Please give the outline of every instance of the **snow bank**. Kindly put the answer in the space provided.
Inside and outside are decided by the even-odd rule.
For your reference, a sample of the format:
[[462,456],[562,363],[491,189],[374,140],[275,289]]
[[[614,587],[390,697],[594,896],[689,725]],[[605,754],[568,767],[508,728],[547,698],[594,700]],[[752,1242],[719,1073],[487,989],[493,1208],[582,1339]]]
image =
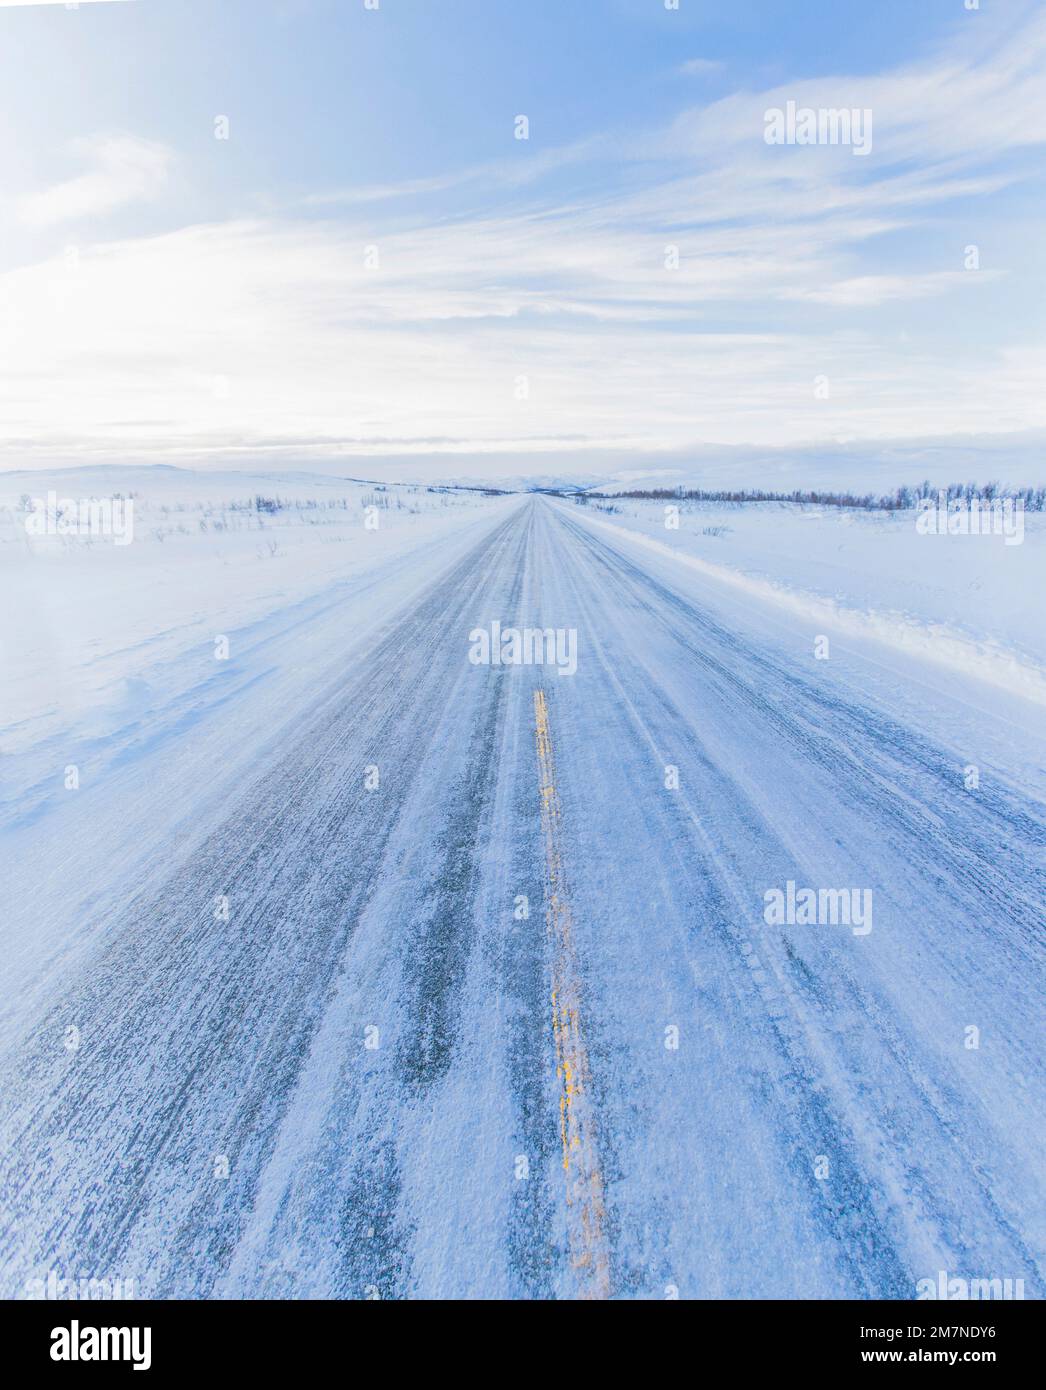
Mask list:
[[[0,474],[0,579],[6,599],[0,625],[0,750],[18,753],[53,733],[76,730],[99,733],[137,716],[145,693],[142,671],[212,646],[216,640],[378,566],[388,565],[489,514],[499,502],[477,492],[376,484],[302,474],[207,473],[167,467],[74,469],[58,473]],[[133,502],[133,538],[129,544],[103,534],[27,534],[25,506],[52,493],[71,502],[118,496]]]
[[571,511],[589,524],[745,594],[789,612],[810,624],[874,640],[1040,704],[1046,704],[1046,627],[1041,618],[1042,593],[1046,592],[1046,516],[1026,514],[1023,544],[1006,545],[1000,536],[935,536],[918,534],[913,512],[887,514],[776,504],[681,504],[678,530],[666,529],[666,503],[615,499],[610,515],[598,515],[599,504],[574,505]]

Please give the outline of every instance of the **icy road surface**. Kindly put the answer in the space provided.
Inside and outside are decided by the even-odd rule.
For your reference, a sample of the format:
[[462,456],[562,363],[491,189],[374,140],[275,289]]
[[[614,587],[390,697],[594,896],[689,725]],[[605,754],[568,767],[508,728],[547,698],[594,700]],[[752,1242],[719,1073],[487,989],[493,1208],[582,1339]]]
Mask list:
[[[382,585],[303,614],[278,666],[316,674],[309,687],[247,682],[13,833],[5,940],[0,1167],[2,1293],[17,1298],[39,1277],[134,1280],[139,1294],[163,1297],[914,1297],[920,1278],[1023,1278],[1026,1297],[1043,1296],[1043,808],[1030,783],[993,771],[992,694],[898,673],[841,641],[819,662],[809,633],[588,524],[568,505],[530,498],[494,509],[453,556],[410,560],[417,593],[383,617]],[[468,633],[495,623],[577,630],[577,671],[471,664]],[[764,921],[765,894],[787,886],[869,891],[872,929]]]

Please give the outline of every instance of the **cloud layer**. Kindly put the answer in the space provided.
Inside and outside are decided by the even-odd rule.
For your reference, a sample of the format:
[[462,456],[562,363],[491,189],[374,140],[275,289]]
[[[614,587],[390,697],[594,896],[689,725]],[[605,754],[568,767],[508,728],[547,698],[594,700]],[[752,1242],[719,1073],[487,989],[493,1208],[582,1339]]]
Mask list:
[[[682,113],[666,129],[605,135],[560,151],[519,149],[519,159],[395,185],[323,192],[273,215],[178,227],[170,186],[175,152],[130,134],[86,138],[72,151],[81,172],[16,200],[15,215],[53,242],[48,255],[0,275],[0,343],[7,385],[0,403],[8,466],[35,458],[126,457],[431,449],[677,449],[696,442],[769,445],[1046,428],[1046,346],[981,331],[1013,266],[968,267],[967,208],[982,208],[1036,171],[1046,125],[1041,73],[1046,55],[1046,15],[998,41],[955,45],[920,65],[873,77],[822,79],[732,96]],[[856,161],[846,149],[768,147],[762,139],[764,110],[787,102],[870,107],[876,116],[874,153]],[[147,205],[166,209],[171,231],[90,241],[91,220]],[[970,331],[951,337],[936,330],[934,305]],[[943,254],[940,225],[955,227]],[[584,172],[585,195],[568,189]]]

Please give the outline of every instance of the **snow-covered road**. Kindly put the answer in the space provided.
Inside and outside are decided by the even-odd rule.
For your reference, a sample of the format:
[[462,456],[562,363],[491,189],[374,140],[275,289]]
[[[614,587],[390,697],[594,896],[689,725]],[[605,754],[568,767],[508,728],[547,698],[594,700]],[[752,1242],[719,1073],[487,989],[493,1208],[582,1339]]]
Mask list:
[[[417,593],[380,623],[381,585],[366,593],[371,635],[338,648],[339,605],[304,614],[292,648],[317,678],[259,725],[226,703],[166,742],[95,799],[90,791],[21,829],[4,946],[22,1005],[6,1007],[0,1073],[0,1292],[17,1298],[39,1277],[130,1279],[148,1297],[914,1297],[921,1278],[1022,1278],[1027,1298],[1044,1294],[1042,919],[1046,811],[1029,784],[998,765],[999,720],[978,747],[976,696],[833,640],[829,660],[815,659],[815,633],[591,524],[565,504],[529,497],[498,506],[427,575],[416,557]],[[473,664],[470,634],[495,624],[576,631],[577,668]],[[862,908],[852,922],[773,921],[766,896],[809,888]],[[231,785],[210,769],[237,728],[250,745]],[[47,862],[74,907],[32,890]],[[172,833],[163,806],[199,804]],[[47,943],[27,959],[25,936]]]

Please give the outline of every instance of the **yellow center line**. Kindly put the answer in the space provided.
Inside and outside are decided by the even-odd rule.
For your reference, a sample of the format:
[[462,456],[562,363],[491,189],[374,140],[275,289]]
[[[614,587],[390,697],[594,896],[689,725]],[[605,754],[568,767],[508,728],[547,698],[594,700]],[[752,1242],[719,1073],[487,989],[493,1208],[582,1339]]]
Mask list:
[[546,922],[552,951],[552,1016],[559,1090],[559,1117],[571,1258],[583,1298],[608,1298],[610,1283],[603,1181],[596,1144],[590,1094],[590,1070],[580,1024],[580,981],[573,939],[573,920],[565,889],[560,840],[561,816],[545,692],[539,689],[534,692],[535,725],[546,864]]

